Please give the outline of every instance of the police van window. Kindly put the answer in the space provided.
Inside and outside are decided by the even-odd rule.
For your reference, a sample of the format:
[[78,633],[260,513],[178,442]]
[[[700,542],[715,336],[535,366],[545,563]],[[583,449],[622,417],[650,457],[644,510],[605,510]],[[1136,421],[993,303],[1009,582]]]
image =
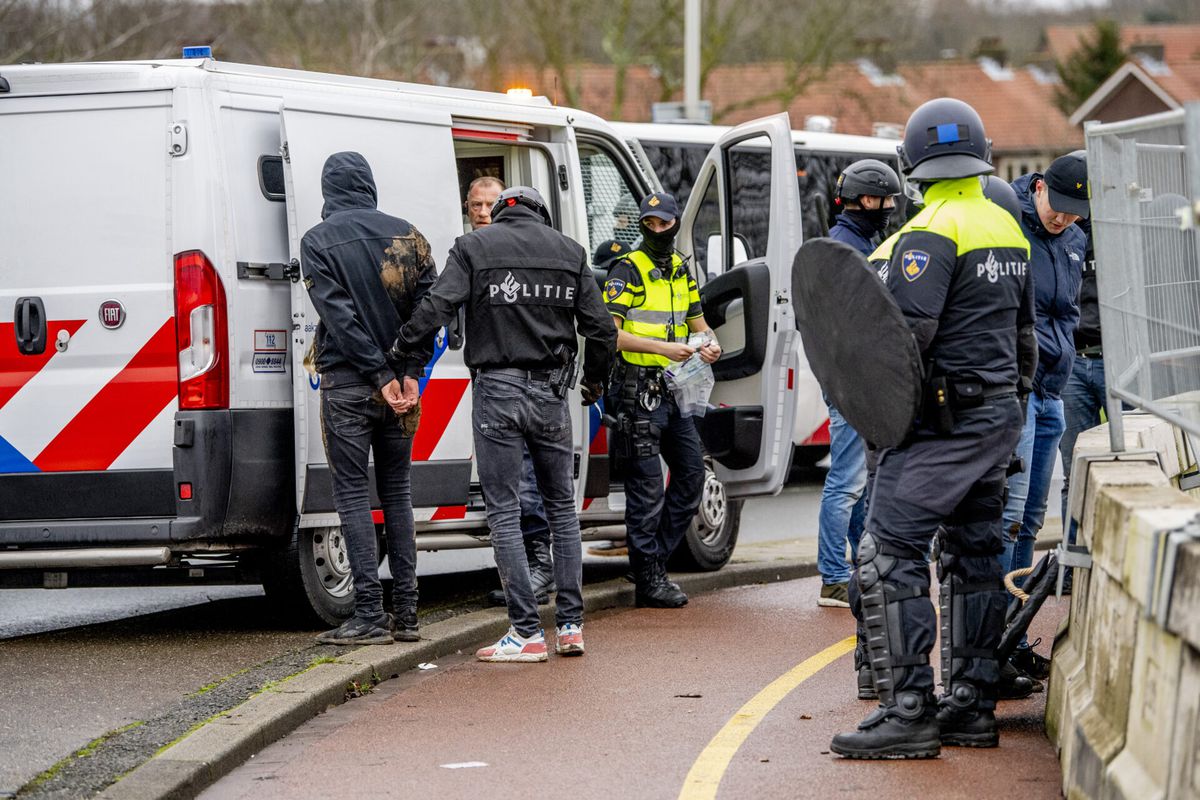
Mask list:
[[265,155],[258,158],[258,174],[260,191],[267,200],[278,202],[284,202],[286,198],[282,157]]
[[716,247],[713,252],[709,253],[709,242],[720,236],[720,215],[717,176],[715,171],[710,174],[704,189],[704,198],[693,223],[693,235],[692,250],[695,259],[693,273],[698,283],[702,285],[712,278],[723,272],[723,255]]
[[637,219],[640,197],[635,196],[635,192],[609,153],[594,145],[581,143],[578,148],[588,223],[589,250],[607,239],[614,239],[632,248],[640,238]]
[[[797,149],[795,155],[797,166],[797,176],[802,209],[802,226],[804,239],[827,236],[841,209],[835,202],[837,178],[850,164],[867,157],[876,158],[883,161],[899,171],[897,159],[872,155],[845,153],[819,153]],[[908,218],[906,199],[902,194],[896,198],[897,208],[884,232],[885,237],[899,228]]]
[[498,178],[506,187],[525,185],[534,187],[547,199],[556,227],[560,226],[557,187],[552,179],[553,167],[546,152],[535,144],[501,144],[490,142],[456,139],[454,143],[459,187],[459,195],[462,201],[462,220],[464,232],[469,232],[471,228],[465,204],[470,183],[478,177],[488,176]]
[[697,145],[692,144],[684,145],[643,141],[642,145],[649,161],[665,190],[675,195],[681,207],[685,206],[707,155],[709,147],[701,144]]
[[[764,257],[767,249],[771,194],[771,156],[769,139],[764,136],[739,143],[727,152],[726,165],[730,204],[728,211],[733,238],[744,246],[744,261]],[[725,254],[735,253],[734,267],[741,259],[742,254],[734,242],[724,242]]]

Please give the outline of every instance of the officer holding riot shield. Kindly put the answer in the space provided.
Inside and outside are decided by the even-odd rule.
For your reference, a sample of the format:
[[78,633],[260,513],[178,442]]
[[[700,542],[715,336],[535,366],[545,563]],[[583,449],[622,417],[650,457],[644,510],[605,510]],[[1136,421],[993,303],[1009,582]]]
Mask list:
[[[1023,421],[1018,393],[1028,391],[1036,363],[1031,282],[1027,274],[1029,247],[1013,217],[984,197],[978,176],[991,172],[989,143],[977,112],[961,101],[942,97],[920,106],[909,119],[900,151],[907,178],[924,194],[924,209],[873,254],[907,330],[882,332],[888,338],[911,336],[923,380],[906,432],[881,449],[865,533],[859,545],[857,573],[869,654],[880,705],[854,732],[835,736],[830,749],[849,758],[927,758],[939,755],[941,745],[988,747],[998,744],[994,713],[999,666],[996,657],[1006,606],[999,555],[1003,549],[1001,525],[1005,473]],[[927,554],[940,527],[938,574],[941,582],[942,672],[943,694],[936,701],[929,655],[936,639],[937,620],[931,603]],[[834,380],[827,390],[854,427],[877,444],[888,437],[872,436],[872,420],[861,417],[862,399],[840,396],[851,384]]]
[[460,305],[466,307],[466,341],[464,359],[473,376],[473,428],[476,460],[497,564],[506,597],[511,628],[498,642],[477,652],[478,659],[491,662],[546,661],[547,653],[521,533],[519,487],[525,447],[531,456],[553,540],[553,568],[556,587],[557,653],[580,656],[584,651],[582,628],[582,550],[574,497],[571,419],[566,397],[574,382],[577,332],[584,337],[583,390],[585,404],[598,400],[612,361],[616,335],[588,265],[588,255],[582,247],[551,227],[551,216],[540,194],[530,187],[514,187],[501,193],[491,211],[492,223],[459,238],[450,251],[444,272],[401,330],[392,351],[404,353],[454,317]]

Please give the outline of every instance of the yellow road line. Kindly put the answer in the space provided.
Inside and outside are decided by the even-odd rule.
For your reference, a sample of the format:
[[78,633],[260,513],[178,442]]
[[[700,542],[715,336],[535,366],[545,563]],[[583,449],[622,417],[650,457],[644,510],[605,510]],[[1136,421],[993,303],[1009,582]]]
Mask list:
[[679,800],[712,800],[716,797],[720,782],[734,755],[763,718],[797,686],[837,659],[854,650],[856,637],[850,636],[807,659],[772,682],[744,704],[713,738],[697,758],[687,776],[679,796]]

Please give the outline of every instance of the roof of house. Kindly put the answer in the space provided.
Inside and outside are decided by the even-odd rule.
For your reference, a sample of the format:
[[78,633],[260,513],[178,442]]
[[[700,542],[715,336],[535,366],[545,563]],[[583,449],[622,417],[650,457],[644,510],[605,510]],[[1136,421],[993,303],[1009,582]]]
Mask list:
[[[1187,61],[1200,58],[1200,24],[1146,24],[1142,25],[1123,25],[1119,29],[1122,46],[1127,49],[1138,44],[1161,44],[1164,49],[1163,60],[1169,62]],[[1063,61],[1081,44],[1082,40],[1091,36],[1095,26],[1088,24],[1075,25],[1049,26],[1045,29],[1045,53],[1057,61]]]
[[[803,127],[808,116],[833,117],[835,132],[873,136],[878,123],[895,125],[901,130],[911,111],[927,100],[942,96],[958,97],[979,111],[996,152],[1065,151],[1081,146],[1082,134],[1054,104],[1055,78],[1033,67],[1007,68],[987,59],[903,64],[891,75],[865,60],[837,63],[823,75],[797,81],[794,65],[782,62],[727,65],[712,70],[702,93],[712,104],[715,122],[733,124],[787,109],[795,128]],[[632,121],[650,120],[652,103],[660,100],[661,86],[647,66],[637,66],[627,69],[622,103],[615,103],[616,71],[612,65],[582,64],[572,74],[572,83],[578,87],[577,105],[602,117]],[[568,99],[560,87],[556,93],[553,77],[548,73],[532,82],[533,90],[565,103]],[[799,93],[788,90],[791,85],[803,86]],[[678,94],[666,99],[679,100]]]

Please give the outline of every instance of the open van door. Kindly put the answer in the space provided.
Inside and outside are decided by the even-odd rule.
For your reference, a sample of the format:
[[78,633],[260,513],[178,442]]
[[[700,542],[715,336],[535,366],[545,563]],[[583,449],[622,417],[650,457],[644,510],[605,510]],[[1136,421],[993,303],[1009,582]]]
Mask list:
[[[293,276],[291,349],[294,401],[297,502],[301,528],[339,525],[321,433],[319,406],[319,378],[304,361],[314,340],[318,317],[304,288],[299,246],[304,233],[322,220],[322,170],[327,156],[340,151],[359,151],[371,166],[377,187],[379,210],[408,220],[428,238],[440,269],[454,239],[462,232],[450,113],[415,109],[406,105],[384,106],[377,101],[321,100],[286,100],[280,112],[290,247],[293,268],[301,267]],[[446,349],[444,330],[440,332],[434,358],[421,382],[423,414],[413,445],[412,493],[414,507],[465,506],[468,500],[472,449],[469,424],[450,425],[452,418],[470,419],[469,378],[460,353]],[[371,479],[372,508],[379,508]]]
[[713,365],[716,381],[707,415],[698,419],[698,427],[729,497],[776,494],[783,486],[789,469],[796,402],[796,352],[799,342],[790,295],[791,263],[802,241],[802,222],[794,151],[788,115],[784,113],[739,125],[721,137],[706,158],[682,216],[677,247],[690,258],[698,282],[706,319],[720,340],[724,355]]

